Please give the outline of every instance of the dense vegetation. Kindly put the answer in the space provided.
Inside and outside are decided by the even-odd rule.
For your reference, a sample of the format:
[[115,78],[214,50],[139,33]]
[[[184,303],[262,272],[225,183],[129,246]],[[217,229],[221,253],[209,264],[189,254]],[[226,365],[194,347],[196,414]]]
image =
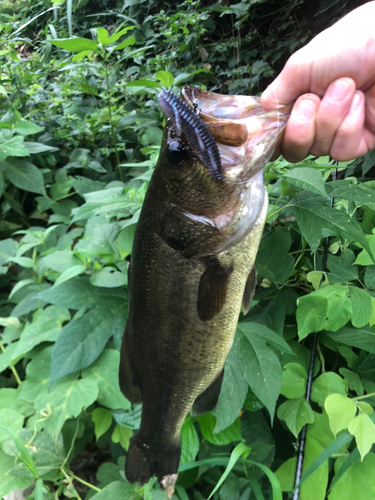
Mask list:
[[[123,467],[129,440],[139,425],[140,408],[129,403],[120,393],[117,380],[119,349],[127,314],[127,265],[139,212],[158,153],[164,120],[155,98],[162,88],[177,93],[185,83],[222,92],[250,94],[261,92],[295,50],[360,2],[340,0],[243,0],[238,3],[187,0],[176,6],[155,0],[37,1],[27,3],[16,0],[0,4],[0,234],[0,326],[0,498],[17,488],[31,487],[23,498],[162,499],[166,496],[153,481],[141,488],[125,482]],[[265,174],[270,203],[266,228],[257,259],[259,285],[249,315],[241,317],[234,345],[228,358],[220,401],[214,413],[186,420],[182,434],[182,464],[174,498],[200,500],[210,497],[222,500],[279,499],[293,489],[297,442],[303,427],[307,423],[304,469],[314,462],[314,472],[302,484],[299,500],[373,500],[375,484],[375,454],[370,451],[375,441],[375,194],[371,168],[375,161],[374,152],[352,163],[334,165],[326,158],[310,158],[294,166],[281,159],[267,165]],[[314,335],[318,333],[310,404],[304,399]]]

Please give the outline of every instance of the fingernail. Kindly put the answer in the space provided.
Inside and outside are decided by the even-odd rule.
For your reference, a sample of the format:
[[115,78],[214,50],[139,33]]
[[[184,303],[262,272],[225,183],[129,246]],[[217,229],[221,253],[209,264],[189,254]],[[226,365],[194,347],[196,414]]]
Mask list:
[[316,111],[317,105],[315,102],[309,99],[304,99],[298,103],[296,111],[297,111],[298,118],[302,120],[307,120],[311,119],[314,115]]
[[361,102],[361,98],[359,94],[357,93],[355,93],[353,100],[351,105],[350,112],[354,112],[359,106]]
[[347,95],[349,91],[350,87],[350,84],[348,80],[341,79],[333,83],[329,90],[329,94],[332,99],[332,100],[339,101],[343,100]]

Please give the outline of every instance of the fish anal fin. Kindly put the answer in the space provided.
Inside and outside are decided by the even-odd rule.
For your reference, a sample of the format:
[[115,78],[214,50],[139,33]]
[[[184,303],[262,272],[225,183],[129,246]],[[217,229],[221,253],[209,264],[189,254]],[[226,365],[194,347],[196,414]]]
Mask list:
[[198,317],[203,321],[207,321],[213,319],[222,309],[225,303],[230,277],[233,271],[233,265],[224,268],[216,258],[210,260],[200,280],[198,294],[197,307]]
[[242,302],[242,310],[244,315],[246,315],[249,310],[255,291],[257,279],[257,275],[256,268],[255,264],[254,264],[249,274],[245,287]]
[[208,412],[212,411],[215,407],[217,403],[219,396],[223,379],[224,373],[224,368],[213,382],[209,385],[207,389],[200,394],[196,399],[194,403],[190,412],[192,416],[197,416],[202,414]]
[[119,378],[120,388],[122,392],[128,400],[135,404],[138,404],[142,402],[141,393],[140,378],[136,368],[132,362],[132,357],[131,348],[129,340],[130,335],[130,331],[125,331],[124,337],[122,342],[120,358]]

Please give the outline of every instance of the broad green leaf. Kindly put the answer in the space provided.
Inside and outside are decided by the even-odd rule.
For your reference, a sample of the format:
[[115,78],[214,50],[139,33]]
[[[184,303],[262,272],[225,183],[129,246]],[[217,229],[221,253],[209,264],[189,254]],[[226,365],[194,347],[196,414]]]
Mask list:
[[355,185],[353,184],[346,184],[340,185],[341,181],[335,181],[327,184],[327,189],[329,196],[336,199],[340,198],[352,201],[358,205],[369,203],[374,203],[374,189],[367,185],[363,183]]
[[97,398],[99,390],[95,381],[88,379],[76,380],[69,381],[54,385],[48,393],[43,393],[36,397],[35,402],[35,408],[38,410],[44,410],[49,407],[51,411],[50,417],[45,422],[45,427],[51,435],[55,436],[60,432],[63,425],[66,420],[73,417],[77,417],[81,413],[83,409],[89,407]]
[[17,343],[14,342],[14,343],[7,345],[4,351],[0,353],[0,373],[1,373],[14,363],[12,363],[13,359],[14,353],[17,347]]
[[358,405],[361,411],[363,411],[365,414],[370,415],[373,413],[374,413],[374,411],[371,405],[363,401],[359,402],[358,401]]
[[368,324],[369,319],[372,313],[372,308],[371,297],[368,292],[364,290],[357,287],[351,286],[349,289],[349,297],[352,303],[352,314],[351,321],[354,327],[359,328],[363,327]]
[[125,305],[126,293],[124,288],[119,288],[105,289],[91,285],[88,277],[79,277],[68,281],[54,288],[50,289],[38,294],[37,299],[45,300],[47,302],[76,310],[84,308],[89,308],[98,305],[103,305],[103,300],[107,303],[114,299],[120,298],[123,299]]
[[259,323],[253,322],[240,322],[238,325],[238,329],[247,336],[250,337],[261,340],[266,343],[272,346],[279,351],[288,353],[293,355],[294,353],[282,336],[276,333],[266,326]]
[[108,266],[101,269],[101,270],[90,277],[90,283],[96,286],[101,287],[111,288],[123,286],[127,284],[127,275],[121,272],[116,270],[113,266]]
[[30,121],[22,120],[21,120],[15,124],[14,130],[20,134],[25,136],[27,135],[36,134],[43,131],[45,129]]
[[136,41],[134,36],[132,35],[130,36],[122,42],[113,48],[113,50],[121,50],[129,46],[134,45]]
[[289,429],[294,435],[297,439],[299,433],[304,425],[309,423],[310,424],[314,422],[314,415],[312,410],[308,402],[303,398],[299,398],[290,400],[289,400],[281,404],[278,410],[277,414],[280,419],[285,421]]
[[127,32],[136,28],[136,26],[128,26],[119,30],[118,29],[110,36],[109,40],[109,44],[113,43],[118,40],[121,36],[125,35]]
[[252,391],[266,407],[270,414],[272,421],[274,413],[276,402],[280,392],[282,377],[282,369],[279,360],[273,350],[267,346],[265,342],[252,332],[242,330],[245,324],[239,324],[239,329],[243,334],[240,338],[240,363],[245,377]]
[[366,287],[371,290],[375,290],[375,265],[371,265],[366,268],[365,275],[365,279],[364,279]]
[[5,441],[9,437],[6,431],[2,429],[3,427],[8,429],[16,433],[23,427],[24,419],[24,415],[12,409],[8,408],[0,409],[0,442]]
[[324,336],[325,335],[331,339],[337,342],[362,349],[371,353],[375,353],[375,326],[371,327],[367,326],[360,328],[355,328],[351,326],[346,326],[335,332],[325,332]]
[[218,402],[212,413],[217,418],[214,432],[219,432],[226,428],[234,422],[238,416],[243,406],[249,386],[243,376],[239,361],[239,336],[236,335],[233,345],[226,360],[224,371],[224,376]]
[[115,299],[108,303],[94,308],[89,311],[83,316],[73,320],[63,329],[58,337],[53,349],[52,356],[51,383],[66,375],[87,367],[99,357],[110,337],[114,334],[114,330],[120,328],[124,331],[125,325],[125,319],[124,312],[126,312],[122,299]]
[[354,419],[357,409],[356,403],[352,400],[346,397],[341,394],[331,394],[325,399],[324,407],[326,411],[329,418],[330,426],[331,430],[335,436],[342,430],[347,429],[350,422]]
[[330,198],[329,197],[326,192],[325,185],[321,172],[313,168],[305,167],[298,167],[292,169],[281,175],[281,178],[284,179],[291,184],[303,190],[309,191],[317,194],[322,195],[326,198]]
[[82,264],[76,264],[64,270],[60,276],[57,279],[54,284],[55,287],[59,286],[63,283],[72,279],[82,274],[86,271],[86,265]]
[[6,454],[3,450],[0,450],[0,475],[1,479],[0,484],[0,498],[4,497],[12,492],[16,489],[26,488],[31,485],[35,481],[35,477],[30,471],[26,471],[22,474],[17,474],[19,468],[15,468],[15,460],[14,456],[10,456]]
[[287,363],[283,368],[284,371],[283,374],[281,390],[280,392],[289,399],[302,397],[305,393],[306,388],[307,374],[303,366],[297,363]]
[[370,450],[373,444],[375,444],[375,424],[369,417],[366,413],[361,413],[357,416],[349,423],[348,428],[349,432],[355,437],[357,446],[361,456],[362,462],[364,458]]
[[356,392],[358,396],[362,396],[364,393],[363,385],[361,380],[358,374],[346,368],[339,368],[339,372],[341,376],[343,376],[344,379],[350,390],[352,390]]
[[292,210],[296,218],[303,237],[304,237],[310,246],[312,251],[316,251],[322,238],[322,230],[324,230],[324,236],[335,235],[347,240],[360,243],[363,247],[369,251],[370,249],[364,233],[358,223],[344,212],[340,210],[326,206],[321,202],[325,199],[314,194],[305,191],[298,194],[292,201]]
[[174,77],[170,72],[161,70],[155,74],[156,77],[164,87],[168,88],[172,86],[174,82]]
[[14,256],[17,248],[17,244],[15,240],[11,238],[7,238],[0,241],[0,265],[6,264],[8,262],[9,258]]
[[[328,462],[326,461],[305,481],[304,481],[300,490],[300,500],[326,500],[326,493],[328,482],[329,471]],[[310,435],[308,430],[307,434],[303,466],[303,472],[305,472],[308,468],[324,449],[322,445],[313,437]]]
[[10,388],[4,388],[0,389],[0,409],[5,409],[7,408],[12,409],[24,415],[25,416],[29,416],[34,413],[33,407],[27,402],[19,398],[20,391],[21,387],[20,386],[16,389]]
[[146,88],[161,88],[159,83],[158,83],[153,80],[145,79],[141,79],[139,80],[134,80],[126,84],[126,87],[131,89],[133,87],[141,89]]
[[323,407],[327,397],[332,394],[336,393],[345,396],[347,395],[347,387],[343,379],[337,374],[333,372],[325,372],[318,377],[313,383],[311,397],[312,400],[317,403],[322,407]]
[[56,251],[42,258],[43,263],[49,268],[57,272],[61,273],[65,271],[71,267],[82,263],[82,261],[74,255],[72,251],[63,250],[61,251]]
[[375,482],[375,476],[373,472],[375,469],[375,455],[370,453],[369,453],[364,459],[353,464],[333,486],[327,500],[359,500],[374,500]]
[[124,397],[119,388],[118,375],[120,356],[119,351],[112,349],[106,349],[96,361],[89,367],[83,370],[82,375],[83,379],[91,379],[95,381],[99,387],[98,402],[104,406],[113,409],[124,409],[126,410],[130,408],[130,402]]
[[[366,249],[363,249],[358,255],[356,260],[355,263],[359,265],[362,265],[369,266],[374,264],[369,253]],[[369,235],[366,235],[366,239],[373,255],[374,255],[375,251],[375,229],[373,229],[373,234]]]
[[42,342],[56,340],[64,322],[70,319],[69,311],[65,308],[57,306],[49,306],[41,311],[34,322],[26,326],[23,332],[13,355],[13,359],[14,359],[30,351],[34,347]]
[[36,142],[24,142],[24,145],[27,149],[30,155],[48,151],[55,150],[56,148],[40,143]]
[[101,44],[106,46],[110,44],[109,40],[108,31],[104,28],[100,28],[102,27],[98,28],[97,29],[97,36],[98,40]]
[[29,402],[33,402],[37,396],[47,391],[50,380],[50,370],[52,346],[49,346],[37,354],[26,366],[26,380],[22,383],[19,397],[24,400]]
[[58,47],[71,52],[79,52],[88,50],[92,52],[97,52],[98,47],[98,43],[88,39],[84,38],[69,38],[65,39],[53,40],[49,39],[48,42]]
[[181,429],[181,454],[180,463],[189,462],[195,460],[197,454],[199,450],[199,438],[194,426],[191,418],[189,416],[185,421]]
[[299,298],[296,315],[298,327],[298,335],[301,340],[306,337],[309,333],[318,332],[324,329],[332,331],[336,331],[347,323],[352,314],[352,308],[351,303],[348,297],[349,291],[347,286],[337,284],[322,287],[317,290]]
[[346,249],[341,252],[340,256],[328,255],[327,263],[327,267],[330,271],[329,276],[329,280],[331,284],[352,281],[358,279],[358,267],[354,264],[355,260],[354,254],[350,249]]
[[232,423],[229,427],[218,433],[213,433],[216,425],[216,418],[211,413],[207,413],[198,417],[197,418],[204,438],[209,442],[216,445],[220,446],[224,445],[229,444],[236,441],[241,441],[240,423],[239,419]]
[[28,150],[23,144],[23,136],[15,136],[10,139],[0,143],[0,158],[1,166],[6,169],[6,162],[2,161],[9,157],[22,157],[29,156]]
[[257,271],[262,277],[266,278],[272,282],[281,283],[286,281],[292,273],[294,266],[294,258],[288,253],[291,243],[290,231],[284,227],[280,229],[277,229],[269,235],[262,239],[261,245],[258,252],[256,260]]
[[12,184],[21,189],[35,193],[46,195],[43,176],[40,170],[30,162],[22,160],[11,159],[2,163],[2,165],[7,177]]
[[92,413],[91,418],[94,423],[95,427],[95,436],[97,440],[110,428],[112,421],[112,412],[104,408],[95,408]]
[[126,450],[128,450],[129,446],[130,440],[133,434],[133,431],[129,429],[118,424],[117,424],[114,429],[111,438],[114,443],[120,443],[122,447]]
[[101,491],[92,496],[91,496],[90,500],[103,500],[114,499],[112,500],[132,498],[131,495],[135,491],[135,487],[128,482],[120,481],[115,481],[104,487]]

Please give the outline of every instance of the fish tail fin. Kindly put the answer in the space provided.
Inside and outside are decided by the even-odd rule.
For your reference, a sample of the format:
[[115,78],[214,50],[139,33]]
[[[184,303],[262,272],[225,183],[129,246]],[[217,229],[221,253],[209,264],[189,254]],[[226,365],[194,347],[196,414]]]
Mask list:
[[146,440],[143,440],[141,433],[137,433],[131,440],[128,452],[127,453],[125,467],[125,475],[128,481],[132,483],[138,482],[142,484],[148,482],[151,477],[156,476],[160,482],[163,477],[177,473],[181,452],[181,443],[179,438],[171,443],[164,443],[148,445]]

